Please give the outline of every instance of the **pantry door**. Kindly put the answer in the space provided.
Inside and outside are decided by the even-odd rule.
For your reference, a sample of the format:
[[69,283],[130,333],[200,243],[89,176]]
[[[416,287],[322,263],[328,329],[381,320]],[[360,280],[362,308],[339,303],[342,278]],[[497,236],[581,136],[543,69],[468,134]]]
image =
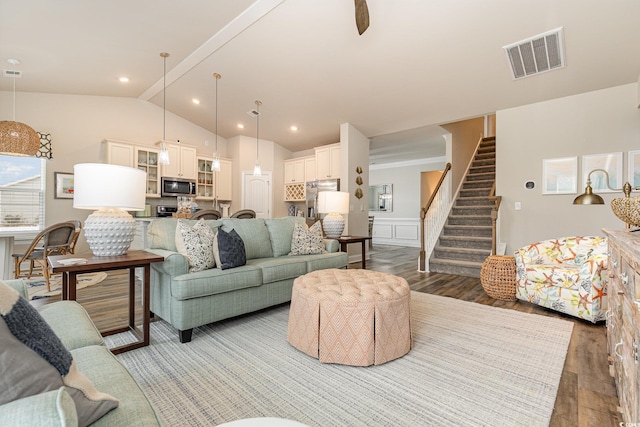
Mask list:
[[242,200],[242,209],[250,209],[256,211],[256,218],[271,218],[272,203],[271,172],[265,172],[259,176],[254,176],[252,172],[242,172],[243,177]]

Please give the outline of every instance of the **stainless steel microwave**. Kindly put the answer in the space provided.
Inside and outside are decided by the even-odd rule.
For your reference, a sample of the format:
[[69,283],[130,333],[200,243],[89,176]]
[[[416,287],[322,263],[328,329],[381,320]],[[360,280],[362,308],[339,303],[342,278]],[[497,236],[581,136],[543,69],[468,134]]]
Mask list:
[[195,196],[196,192],[196,184],[195,180],[179,178],[165,177],[161,177],[161,196]]

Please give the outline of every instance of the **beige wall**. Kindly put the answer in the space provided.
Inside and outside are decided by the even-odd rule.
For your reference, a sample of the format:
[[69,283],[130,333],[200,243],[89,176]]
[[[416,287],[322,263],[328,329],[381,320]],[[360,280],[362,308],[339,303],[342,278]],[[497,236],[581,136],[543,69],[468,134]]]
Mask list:
[[420,208],[425,207],[431,196],[434,192],[439,181],[440,181],[444,167],[441,167],[442,170],[434,171],[421,172],[420,176],[421,178],[420,193],[421,197],[420,202]]
[[[369,166],[369,140],[353,126],[348,123],[340,125],[341,157],[341,173],[340,190],[350,194],[350,211],[347,218],[348,224],[344,232],[353,235],[368,236],[368,206]],[[356,183],[357,174],[356,170],[359,165],[363,171],[361,175],[363,182],[361,186],[363,192],[363,197],[359,199],[355,197],[355,191],[358,186]]]
[[484,134],[484,118],[481,117],[443,125],[441,127],[450,132],[452,141],[450,154],[452,167],[451,171],[452,187],[453,191],[456,191],[465,175],[468,166],[480,139]]
[[[247,172],[252,173],[256,162],[256,137],[236,136],[228,139],[228,144],[230,156],[233,160],[233,199],[230,210],[230,214],[242,208],[242,173]],[[272,141],[260,139],[258,153],[260,166],[263,173],[270,172],[272,176],[272,191],[273,211],[271,217],[283,216],[273,213],[282,212],[282,189],[284,180],[284,176],[282,158],[283,155],[290,156],[289,152],[281,153],[283,149]]]
[[[47,161],[46,171],[46,211],[45,226],[70,219],[84,220],[91,212],[72,208],[72,199],[53,199],[54,187],[53,182],[54,172],[73,172],[73,165],[77,163],[92,162],[101,162],[101,146],[104,139],[115,139],[150,146],[162,138],[163,130],[163,116],[162,109],[148,102],[133,98],[84,96],[18,92],[16,98],[16,120],[24,122],[40,132],[52,134],[53,159]],[[215,134],[168,112],[166,116],[166,135],[168,140],[179,140],[184,143],[196,146],[199,154],[213,156]],[[12,105],[12,92],[0,92],[0,118],[6,119],[11,117]],[[219,138],[218,143],[221,157],[227,157],[227,141],[223,138]],[[88,250],[82,233],[79,243],[79,251]],[[209,147],[204,146],[204,140],[209,140]]]
[[[582,155],[620,152],[624,153],[623,182],[627,180],[627,166],[628,151],[640,149],[640,111],[637,107],[638,101],[638,84],[625,85],[505,110],[497,111],[496,160],[497,194],[503,197],[499,220],[499,241],[506,242],[508,254],[527,244],[544,239],[572,235],[602,235],[601,228],[623,228],[624,224],[612,213],[609,202],[614,198],[621,197],[622,193],[602,193],[606,205],[573,205],[572,201],[578,195],[542,195],[542,159],[578,156],[579,164],[578,193],[583,193],[585,185],[581,178],[581,166],[580,159]],[[529,180],[537,182],[534,190],[524,189],[524,183]],[[516,211],[514,207],[515,202],[521,202],[522,210]]]

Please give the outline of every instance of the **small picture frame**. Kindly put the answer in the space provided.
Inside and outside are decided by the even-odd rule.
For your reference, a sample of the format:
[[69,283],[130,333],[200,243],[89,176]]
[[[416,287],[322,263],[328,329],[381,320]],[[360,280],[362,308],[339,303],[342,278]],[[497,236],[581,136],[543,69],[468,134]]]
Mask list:
[[635,151],[629,151],[628,156],[628,181],[633,188],[640,186],[640,149]]
[[542,194],[577,194],[577,156],[572,157],[545,159],[543,161],[543,183]]
[[[586,185],[587,178],[590,172],[596,169],[602,169],[607,171],[609,176],[609,186],[614,189],[618,189],[622,188],[623,168],[623,160],[622,152],[615,152],[611,153],[607,153],[591,155],[586,155],[582,156],[582,182]],[[596,172],[591,174],[591,186],[594,193],[601,193],[614,192],[607,185],[607,178],[605,174],[601,172]]]
[[74,193],[74,175],[71,173],[54,172],[55,191],[54,196],[55,199],[73,199]]

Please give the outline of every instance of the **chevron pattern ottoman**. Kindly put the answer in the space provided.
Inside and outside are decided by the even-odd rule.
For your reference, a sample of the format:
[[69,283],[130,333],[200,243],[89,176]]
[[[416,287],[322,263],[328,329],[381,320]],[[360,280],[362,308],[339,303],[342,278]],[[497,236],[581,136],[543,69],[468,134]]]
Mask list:
[[408,353],[411,347],[410,302],[411,291],[405,279],[390,274],[360,269],[326,269],[315,271],[299,277],[294,281],[288,325],[288,342],[297,349],[324,362],[356,366],[379,365],[400,357]]

